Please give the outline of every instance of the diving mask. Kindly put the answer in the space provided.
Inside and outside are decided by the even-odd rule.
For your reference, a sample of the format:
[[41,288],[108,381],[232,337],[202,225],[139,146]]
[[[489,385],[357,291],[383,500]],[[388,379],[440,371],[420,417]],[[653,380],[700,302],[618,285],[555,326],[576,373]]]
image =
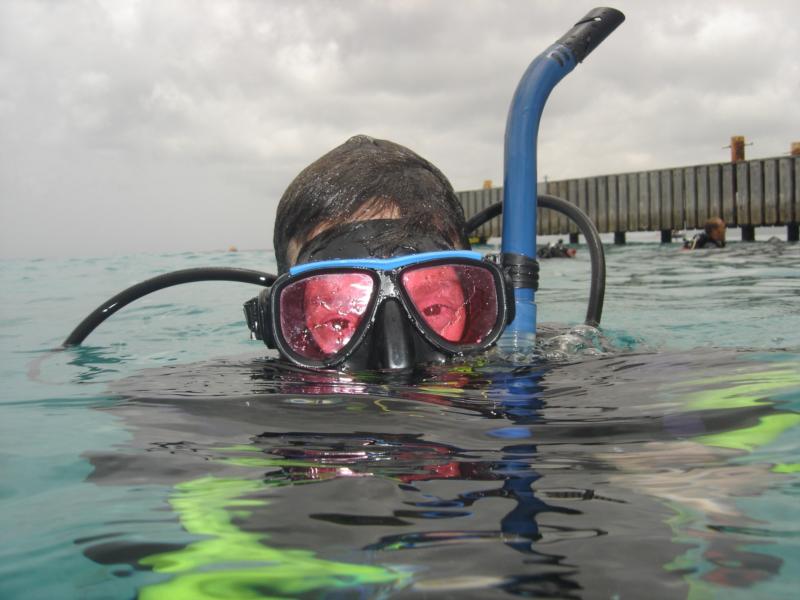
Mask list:
[[439,355],[452,356],[482,351],[493,344],[513,317],[513,294],[500,268],[474,251],[446,250],[381,259],[373,258],[335,259],[297,265],[277,279],[273,286],[245,304],[245,315],[253,335],[298,365],[309,368],[338,367],[352,357],[370,336],[380,315],[399,306],[416,334]]

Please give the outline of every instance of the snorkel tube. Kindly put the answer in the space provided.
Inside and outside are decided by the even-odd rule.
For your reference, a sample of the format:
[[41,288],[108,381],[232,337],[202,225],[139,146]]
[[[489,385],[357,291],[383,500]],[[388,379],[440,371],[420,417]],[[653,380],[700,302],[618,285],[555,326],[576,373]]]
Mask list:
[[615,8],[594,8],[562,37],[533,60],[523,75],[514,94],[508,114],[505,137],[503,217],[502,228],[502,264],[510,276],[514,287],[516,314],[514,321],[507,326],[499,344],[504,348],[518,353],[533,350],[536,334],[536,314],[535,293],[538,282],[538,265],[536,258],[537,166],[536,144],[540,120],[546,102],[553,88],[568,74],[615,29],[624,21],[624,15]]

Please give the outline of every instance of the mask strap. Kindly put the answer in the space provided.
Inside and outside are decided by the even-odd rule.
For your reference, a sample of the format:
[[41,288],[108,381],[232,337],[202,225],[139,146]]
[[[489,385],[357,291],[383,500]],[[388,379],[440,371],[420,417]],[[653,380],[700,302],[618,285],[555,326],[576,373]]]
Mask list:
[[251,299],[244,303],[243,308],[246,321],[251,334],[251,339],[264,341],[265,345],[270,348],[276,348],[274,337],[271,325],[271,316],[270,308],[272,287],[261,290],[258,296]]

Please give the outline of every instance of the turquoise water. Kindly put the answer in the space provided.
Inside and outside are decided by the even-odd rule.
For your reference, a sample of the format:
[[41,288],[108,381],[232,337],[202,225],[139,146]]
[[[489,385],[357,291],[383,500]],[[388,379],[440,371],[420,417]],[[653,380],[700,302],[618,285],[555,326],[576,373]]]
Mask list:
[[275,270],[270,252],[200,253],[0,262],[0,367],[3,375],[0,501],[0,598],[484,598],[521,596],[576,598],[792,598],[800,580],[798,473],[800,466],[800,245],[760,242],[693,254],[651,243],[606,248],[609,272],[602,332],[570,327],[582,320],[588,288],[588,257],[583,247],[575,260],[544,260],[538,304],[545,327],[540,357],[527,365],[509,365],[499,356],[420,373],[412,381],[371,375],[310,377],[271,362],[268,351],[248,338],[240,306],[258,290],[238,283],[193,284],[156,293],[124,309],[94,332],[82,349],[49,353],[90,310],[122,288],[161,272],[195,266],[231,266]]

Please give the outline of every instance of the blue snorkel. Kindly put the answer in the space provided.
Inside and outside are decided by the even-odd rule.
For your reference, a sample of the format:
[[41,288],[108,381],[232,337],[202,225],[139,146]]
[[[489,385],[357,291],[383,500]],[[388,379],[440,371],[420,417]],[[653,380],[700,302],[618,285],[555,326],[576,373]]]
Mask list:
[[533,60],[523,75],[514,94],[507,120],[505,139],[505,160],[502,236],[502,264],[511,277],[514,287],[516,314],[514,321],[508,325],[501,341],[504,348],[519,352],[532,350],[536,335],[536,314],[535,293],[538,282],[538,265],[536,261],[537,165],[536,144],[540,120],[546,102],[553,88],[568,74],[617,27],[624,21],[624,16],[620,11],[610,8],[594,8],[568,32]]

